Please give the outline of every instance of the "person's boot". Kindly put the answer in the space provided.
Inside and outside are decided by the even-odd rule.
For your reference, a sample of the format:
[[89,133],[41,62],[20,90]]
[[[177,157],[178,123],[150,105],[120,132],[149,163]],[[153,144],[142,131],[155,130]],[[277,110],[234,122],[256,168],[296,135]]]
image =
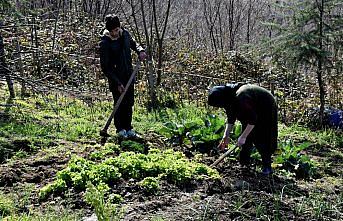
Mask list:
[[132,129],[129,129],[131,130],[128,130],[126,134],[127,134],[128,138],[134,138],[132,139],[139,138],[141,137]]
[[127,133],[125,129],[120,130],[118,133],[117,133],[119,137],[124,139],[128,137]]
[[271,162],[271,157],[269,155],[261,154],[262,159],[262,163],[263,167],[262,172],[263,175],[271,175],[273,172],[271,165],[272,161]]
[[266,166],[263,166],[262,173],[264,175],[270,175],[274,172],[273,171],[270,165]]

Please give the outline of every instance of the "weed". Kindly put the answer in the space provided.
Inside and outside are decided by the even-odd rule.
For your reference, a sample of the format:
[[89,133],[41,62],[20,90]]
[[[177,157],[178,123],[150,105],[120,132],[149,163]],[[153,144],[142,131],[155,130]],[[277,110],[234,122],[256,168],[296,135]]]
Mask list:
[[[12,214],[11,216],[8,216],[3,219],[5,221],[41,221],[45,220],[54,221],[77,221],[81,219],[81,214],[75,210],[71,211],[72,210],[59,206],[55,208],[51,207],[49,207],[46,211],[40,212],[30,211],[29,213],[25,213],[20,215],[16,214]],[[1,215],[0,218],[1,220]]]
[[87,190],[85,196],[86,202],[87,202],[95,209],[95,213],[99,221],[112,221],[121,220],[124,214],[124,210],[123,208],[119,208],[119,206],[111,203],[110,200],[105,201],[105,195],[106,191],[101,188],[98,188],[89,182],[88,182],[87,186]]
[[255,214],[256,212],[256,217],[257,219],[261,218],[264,214],[265,209],[266,209],[262,202],[260,202],[256,207],[255,211],[256,210]]

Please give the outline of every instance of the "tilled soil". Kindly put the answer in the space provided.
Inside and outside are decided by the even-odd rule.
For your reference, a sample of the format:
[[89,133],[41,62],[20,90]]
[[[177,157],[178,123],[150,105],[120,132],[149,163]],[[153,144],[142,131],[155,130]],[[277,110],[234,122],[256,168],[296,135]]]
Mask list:
[[[135,180],[122,180],[113,187],[113,192],[121,195],[124,199],[122,205],[125,211],[124,220],[162,220],[264,220],[273,219],[290,220],[316,220],[316,216],[308,210],[301,210],[302,203],[318,187],[317,183],[323,179],[322,187],[324,192],[328,188],[338,195],[342,193],[342,183],[327,185],[328,180],[337,178],[341,183],[341,174],[337,174],[336,169],[328,174],[323,173],[321,179],[305,181],[283,176],[277,171],[273,176],[264,176],[255,168],[246,169],[240,167],[237,161],[233,159],[226,159],[216,167],[222,176],[221,180],[215,181],[209,180],[193,181],[183,186],[176,186],[165,181],[161,182],[161,189],[153,195],[146,193],[137,185]],[[0,166],[0,188],[5,192],[10,192],[20,184],[33,183],[37,189],[34,193],[30,202],[36,208],[57,203],[67,205],[73,209],[84,209],[86,216],[92,216],[92,210],[83,200],[83,193],[77,193],[72,190],[63,196],[50,196],[45,202],[40,202],[37,198],[37,193],[40,188],[53,180],[57,172],[65,167],[69,159],[68,155],[64,153],[47,156],[39,152],[35,155]],[[326,219],[335,220],[343,219],[342,213],[334,212],[325,215]],[[219,155],[204,158],[204,163],[210,165]],[[88,153],[74,151],[82,156]],[[342,209],[342,205],[337,205],[337,210]],[[77,146],[68,144],[71,149]],[[338,165],[342,168],[342,164],[335,161]],[[308,205],[304,203],[304,208]]]

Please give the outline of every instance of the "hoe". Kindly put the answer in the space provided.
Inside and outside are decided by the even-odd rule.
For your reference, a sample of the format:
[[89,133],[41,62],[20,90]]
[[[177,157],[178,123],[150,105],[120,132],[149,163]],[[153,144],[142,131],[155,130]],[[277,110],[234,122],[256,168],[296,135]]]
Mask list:
[[226,157],[236,150],[236,148],[238,148],[237,144],[236,146],[235,146],[232,148],[228,150],[218,158],[215,162],[211,164],[211,167],[215,167],[217,165]]
[[107,133],[107,131],[112,120],[120,105],[126,93],[134,78],[140,67],[140,61],[137,61],[135,68],[130,77],[125,87],[123,92],[121,94],[115,105],[111,114],[107,121],[105,126],[104,127],[100,132],[100,136],[103,137],[107,137],[111,136]]

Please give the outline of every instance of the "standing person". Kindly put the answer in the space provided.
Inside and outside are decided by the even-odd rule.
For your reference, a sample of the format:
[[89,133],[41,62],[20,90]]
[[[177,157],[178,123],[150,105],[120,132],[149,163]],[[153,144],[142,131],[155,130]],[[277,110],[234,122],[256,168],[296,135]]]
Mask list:
[[262,173],[267,175],[272,173],[271,163],[272,163],[271,157],[277,146],[277,105],[274,97],[268,90],[256,85],[236,83],[238,84],[230,84],[223,86],[216,86],[211,89],[208,98],[208,104],[215,107],[225,108],[227,116],[227,123],[223,138],[219,145],[222,150],[229,144],[229,135],[236,119],[240,121],[242,125],[242,132],[237,142],[237,146],[241,147],[240,156],[240,163],[244,166],[248,166],[250,162],[250,156],[253,145],[256,147],[262,158],[263,168]]
[[[121,26],[118,16],[113,14],[105,16],[105,29],[100,44],[100,62],[102,71],[108,79],[109,83],[109,88],[113,95],[114,103],[116,103],[124,89],[133,71],[132,62],[131,50],[135,51],[138,55],[140,60],[145,60],[147,56],[143,48],[137,44],[128,31]],[[132,117],[134,101],[134,81],[128,89],[117,111],[114,116],[114,124],[117,130],[117,132],[122,138],[135,137],[136,134],[132,126]]]

